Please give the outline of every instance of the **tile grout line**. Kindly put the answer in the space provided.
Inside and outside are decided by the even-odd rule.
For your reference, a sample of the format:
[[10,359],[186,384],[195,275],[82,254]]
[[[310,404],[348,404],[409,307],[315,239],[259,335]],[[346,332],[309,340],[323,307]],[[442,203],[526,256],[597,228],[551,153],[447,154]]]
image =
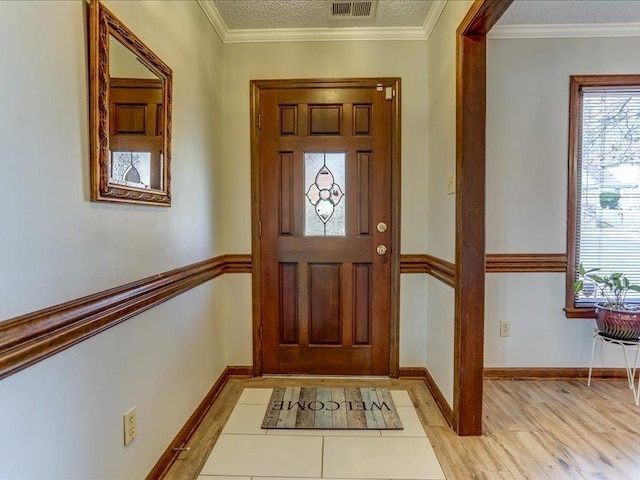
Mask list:
[[[399,436],[393,435],[387,436],[382,429],[376,429],[377,433],[376,435],[369,438],[386,438],[390,439],[394,438],[419,439],[426,439],[430,446],[431,444],[430,440],[425,430],[425,435],[419,436],[409,435],[411,436],[397,435]],[[325,479],[324,463],[324,459],[326,455],[326,443],[325,439],[328,438],[324,435],[318,435],[314,432],[315,433],[308,436],[312,437],[316,436],[321,438],[321,464],[320,479]],[[259,434],[246,432],[229,432],[227,433],[221,432],[220,437],[225,436],[251,436],[260,435],[271,436],[275,437],[275,435],[269,435],[271,431],[267,429],[267,430]],[[367,438],[367,435],[362,436],[358,434],[355,430],[353,435],[345,435],[344,437],[341,435],[337,435],[336,438]],[[265,403],[250,403],[242,404],[237,402],[234,408],[239,405],[252,406],[268,407],[269,403],[263,404]],[[417,413],[417,409],[415,405],[395,405],[398,410],[405,408],[410,408]],[[254,480],[262,477],[258,476],[249,476],[249,480]],[[282,437],[287,436],[294,437],[297,435],[286,435],[286,434]],[[418,420],[421,424],[420,418],[418,416]],[[366,480],[363,476],[361,480]],[[213,475],[212,479],[216,478]],[[422,425],[423,429],[424,431],[424,425]],[[226,426],[227,421],[224,426]],[[433,446],[430,447],[433,449]]]

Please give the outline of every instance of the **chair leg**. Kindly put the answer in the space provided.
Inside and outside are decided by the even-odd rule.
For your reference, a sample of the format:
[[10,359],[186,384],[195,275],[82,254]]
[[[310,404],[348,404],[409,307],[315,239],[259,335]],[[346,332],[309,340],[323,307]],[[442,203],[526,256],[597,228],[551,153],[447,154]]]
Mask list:
[[636,407],[638,407],[640,404],[640,378],[638,382],[638,388],[633,391],[634,395],[634,398]]
[[[628,386],[632,391],[635,405],[640,407],[640,376],[637,383],[635,377],[638,367],[637,363],[640,356],[640,341],[636,342],[627,342],[614,339],[606,339],[594,332],[592,348],[591,363],[589,369],[588,380],[587,385],[591,386],[591,381],[593,366],[595,358],[596,344],[599,339],[604,349],[604,345],[611,345],[622,348],[625,364],[625,368],[627,376]],[[634,348],[633,357],[633,365],[631,362],[631,354],[627,351],[627,347]]]
[[632,370],[629,361],[626,346],[622,345],[627,375],[628,383],[629,388],[633,390],[634,391],[634,395],[635,397],[634,380],[632,377]]
[[632,387],[634,394],[635,405],[639,407],[640,401],[640,379],[639,377],[637,385],[634,385],[637,366],[638,354],[640,350],[640,344],[636,344],[635,349],[633,368],[631,372],[632,383]]
[[[635,352],[633,366],[631,374],[632,380],[632,386],[633,384],[633,380],[635,379],[635,375],[637,368],[637,364],[639,351],[640,349],[640,345],[636,345],[635,348]],[[640,388],[640,378],[639,380],[639,384],[638,388]]]

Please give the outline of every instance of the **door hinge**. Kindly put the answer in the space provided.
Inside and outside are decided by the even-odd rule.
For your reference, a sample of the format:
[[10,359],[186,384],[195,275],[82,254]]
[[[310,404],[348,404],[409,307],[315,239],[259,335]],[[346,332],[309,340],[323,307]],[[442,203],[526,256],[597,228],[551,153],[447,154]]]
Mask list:
[[260,239],[262,235],[262,223],[260,220],[258,223],[258,235]]
[[258,131],[261,131],[261,113],[258,113],[257,120],[257,127]]
[[263,333],[264,327],[263,329],[263,324],[260,324],[259,331],[259,339],[261,343],[263,340]]

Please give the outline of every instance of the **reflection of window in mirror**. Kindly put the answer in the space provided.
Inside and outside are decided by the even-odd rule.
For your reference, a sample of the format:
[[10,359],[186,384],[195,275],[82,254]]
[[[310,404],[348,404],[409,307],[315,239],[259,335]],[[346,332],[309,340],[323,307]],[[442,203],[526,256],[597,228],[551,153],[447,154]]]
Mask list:
[[144,189],[163,190],[162,158],[164,122],[163,115],[163,82],[158,76],[139,60],[137,56],[110,34],[109,39],[109,97],[110,101],[109,150],[109,183],[119,185]]

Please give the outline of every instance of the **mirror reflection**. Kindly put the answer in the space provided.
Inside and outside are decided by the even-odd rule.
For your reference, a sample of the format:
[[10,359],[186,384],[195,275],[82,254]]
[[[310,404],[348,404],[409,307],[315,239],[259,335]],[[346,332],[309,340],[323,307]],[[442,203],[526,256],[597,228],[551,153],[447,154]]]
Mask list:
[[88,8],[89,34],[89,70],[90,176],[92,201],[130,203],[163,206],[171,206],[171,119],[172,97],[172,70],[129,29],[97,0],[89,0]]
[[112,35],[109,36],[109,183],[119,185],[144,189],[163,190],[162,159],[164,122],[163,113],[163,81],[132,52]]

